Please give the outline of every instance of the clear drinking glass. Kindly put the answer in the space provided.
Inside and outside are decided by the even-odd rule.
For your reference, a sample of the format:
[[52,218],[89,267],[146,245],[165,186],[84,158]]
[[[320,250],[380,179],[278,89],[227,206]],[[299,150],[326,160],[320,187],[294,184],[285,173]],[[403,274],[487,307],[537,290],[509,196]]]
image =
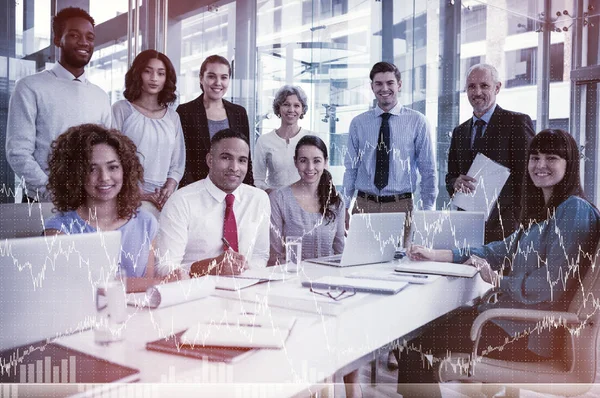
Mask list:
[[285,271],[298,273],[301,269],[302,259],[302,236],[287,236],[285,239],[286,254],[286,258]]
[[98,314],[97,323],[95,330],[95,342],[102,345],[121,340],[124,324],[127,318],[127,306],[126,277],[120,275],[113,279],[110,279],[97,288],[96,297],[96,306]]

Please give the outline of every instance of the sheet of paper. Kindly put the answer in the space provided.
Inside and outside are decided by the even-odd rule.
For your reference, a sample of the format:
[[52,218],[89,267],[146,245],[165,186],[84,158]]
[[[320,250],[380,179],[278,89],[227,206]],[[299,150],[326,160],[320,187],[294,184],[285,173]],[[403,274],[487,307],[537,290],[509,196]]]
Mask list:
[[259,279],[250,279],[234,278],[219,276],[216,280],[216,289],[236,291],[259,283],[263,280]]
[[460,192],[456,192],[452,199],[452,203],[458,207],[468,211],[484,211],[486,221],[503,187],[510,175],[510,170],[494,161],[479,152],[475,158],[471,166],[467,175],[477,179],[475,192],[467,194]]
[[351,278],[380,280],[395,281],[402,281],[414,284],[425,284],[430,283],[441,277],[438,275],[429,275],[405,273],[397,272],[393,270],[363,270],[351,273],[346,277]]
[[181,336],[181,341],[186,344],[232,347],[282,348],[296,321],[295,316],[271,316],[243,313],[213,314],[209,310]]
[[251,268],[245,271],[241,275],[230,276],[231,278],[242,279],[254,279],[274,281],[284,280],[290,277],[290,274],[287,274],[281,271],[280,267],[262,267],[260,268]]

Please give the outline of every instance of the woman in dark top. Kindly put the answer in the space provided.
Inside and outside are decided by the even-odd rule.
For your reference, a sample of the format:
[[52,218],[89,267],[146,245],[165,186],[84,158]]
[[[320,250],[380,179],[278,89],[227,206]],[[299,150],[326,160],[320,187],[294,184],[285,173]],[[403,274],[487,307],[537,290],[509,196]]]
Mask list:
[[[226,58],[218,55],[212,55],[205,59],[200,68],[200,86],[203,92],[199,97],[178,107],[177,112],[179,113],[184,134],[186,153],[186,163],[184,175],[179,185],[180,188],[208,176],[208,167],[206,163],[206,157],[210,148],[210,139],[216,132],[226,128],[230,128],[237,131],[250,139],[250,132],[247,112],[243,107],[232,103],[223,98],[229,86],[231,74],[231,67]],[[252,163],[250,159],[244,183],[253,185]]]

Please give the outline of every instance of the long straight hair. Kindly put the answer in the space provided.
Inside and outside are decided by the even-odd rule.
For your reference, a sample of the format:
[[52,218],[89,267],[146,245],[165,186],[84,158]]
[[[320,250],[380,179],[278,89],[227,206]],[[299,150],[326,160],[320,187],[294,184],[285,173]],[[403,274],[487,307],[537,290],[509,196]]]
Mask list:
[[547,204],[545,202],[542,190],[534,185],[529,172],[525,172],[524,183],[524,190],[522,198],[521,223],[525,227],[531,223],[545,220],[553,210],[570,196],[578,196],[586,200],[580,181],[580,153],[576,142],[572,136],[562,129],[546,129],[537,134],[530,143],[527,159],[532,155],[542,154],[558,156],[566,161],[566,171],[562,180],[553,186],[552,194]]
[[[317,192],[320,208],[320,213],[324,217],[328,224],[334,221],[336,217],[335,212],[338,206],[342,205],[342,201],[336,189],[330,172],[326,169],[324,169],[318,184]],[[308,135],[301,138],[297,144],[295,150],[294,160],[297,160],[299,148],[303,146],[313,146],[319,149],[323,154],[324,160],[328,161],[328,153],[326,145],[319,137],[312,135]]]

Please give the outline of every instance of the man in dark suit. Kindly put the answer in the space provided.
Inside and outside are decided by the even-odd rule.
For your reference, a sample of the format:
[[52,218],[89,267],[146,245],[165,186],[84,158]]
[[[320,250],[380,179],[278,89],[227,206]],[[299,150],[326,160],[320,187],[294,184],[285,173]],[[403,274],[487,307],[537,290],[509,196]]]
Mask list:
[[529,143],[535,134],[532,120],[528,115],[505,110],[496,104],[496,97],[501,87],[497,70],[490,64],[478,64],[471,67],[467,74],[466,89],[469,101],[473,109],[473,117],[454,129],[448,156],[448,171],[445,178],[447,190],[451,197],[457,190],[468,193],[475,189],[475,179],[466,175],[476,154],[480,153],[510,169],[510,174],[486,223],[485,234],[485,243],[500,240],[512,233],[518,227],[521,205],[521,199],[524,173],[527,169],[527,150]]
[[[182,125],[186,149],[186,163],[184,175],[179,184],[179,188],[208,177],[209,168],[206,162],[206,157],[210,149],[210,141],[216,132],[228,128],[243,134],[250,142],[250,132],[247,112],[243,107],[232,103],[223,99],[229,85],[231,73],[231,67],[227,59],[218,55],[211,55],[204,60],[200,69],[200,86],[203,92],[199,97],[187,103],[181,104],[177,109]],[[249,158],[247,174],[243,182],[253,186],[252,162]]]

